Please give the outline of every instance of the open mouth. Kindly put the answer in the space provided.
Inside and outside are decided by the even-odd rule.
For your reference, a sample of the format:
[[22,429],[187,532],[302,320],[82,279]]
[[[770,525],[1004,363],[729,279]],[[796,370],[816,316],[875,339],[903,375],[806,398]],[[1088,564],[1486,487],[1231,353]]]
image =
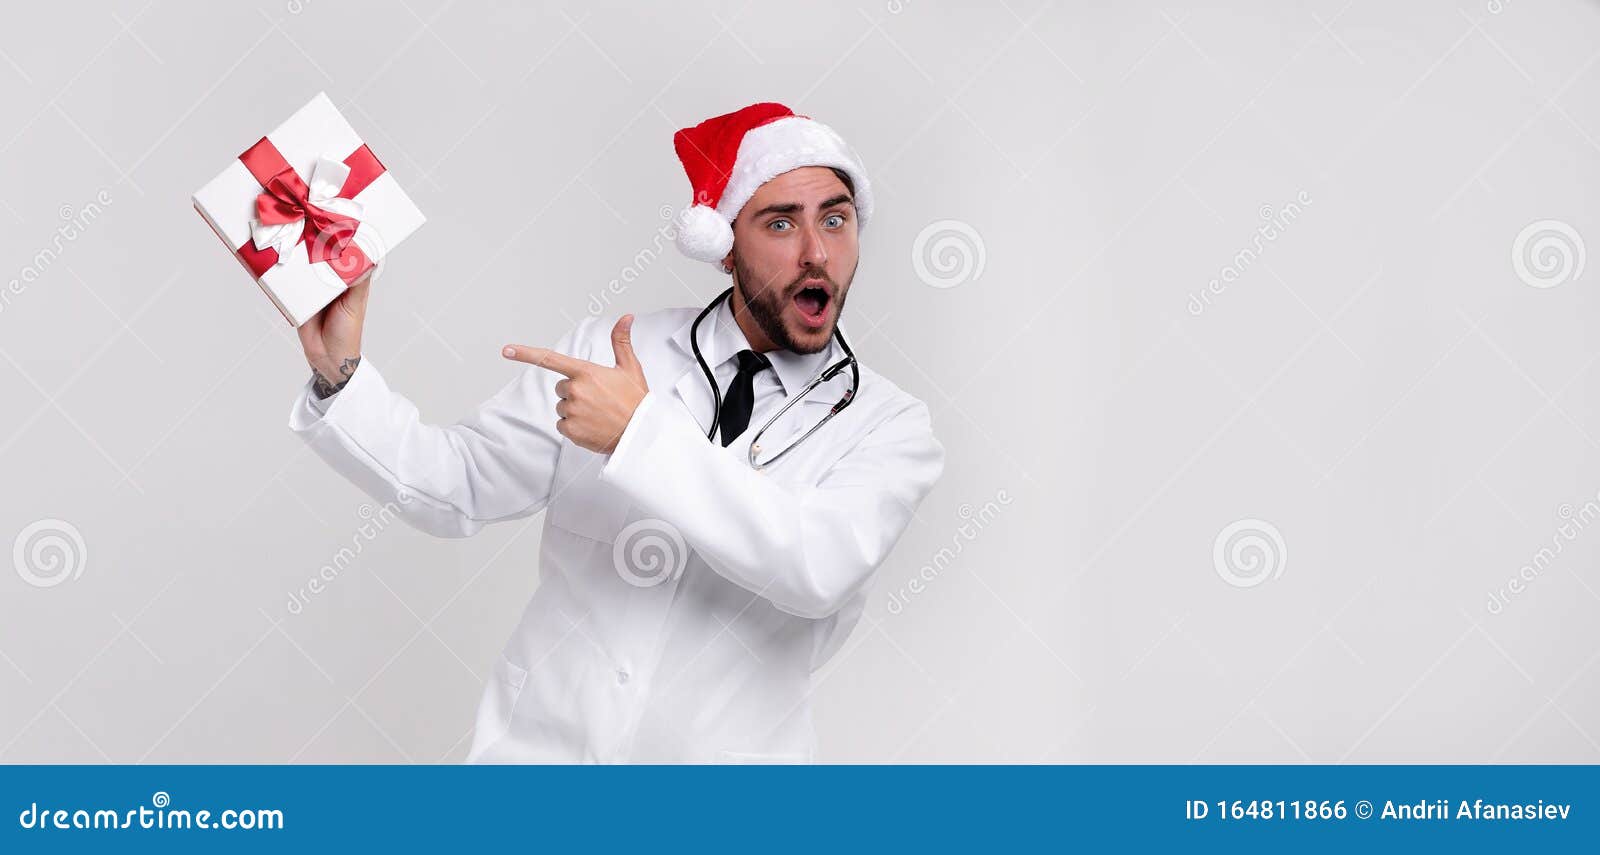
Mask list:
[[793,301],[803,320],[812,327],[821,327],[826,320],[828,304],[831,300],[831,295],[827,287],[822,285],[816,285],[803,288],[794,296]]

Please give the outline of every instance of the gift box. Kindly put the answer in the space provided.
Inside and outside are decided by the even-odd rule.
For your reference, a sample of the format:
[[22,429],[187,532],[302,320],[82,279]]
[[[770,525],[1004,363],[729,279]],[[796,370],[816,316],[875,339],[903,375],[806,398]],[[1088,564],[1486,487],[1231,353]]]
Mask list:
[[422,225],[424,217],[387,169],[322,92],[230,163],[219,175],[193,195],[194,206],[292,325],[298,327],[317,313]]

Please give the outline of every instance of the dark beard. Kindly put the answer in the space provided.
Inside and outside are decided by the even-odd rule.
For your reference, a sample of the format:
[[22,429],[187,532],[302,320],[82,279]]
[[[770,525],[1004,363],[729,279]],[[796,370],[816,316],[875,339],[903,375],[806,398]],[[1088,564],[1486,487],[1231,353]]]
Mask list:
[[[782,320],[782,315],[792,282],[785,287],[761,287],[760,293],[752,295],[750,283],[755,282],[755,277],[743,264],[736,247],[732,253],[736,275],[735,286],[741,295],[746,310],[766,337],[779,348],[801,354],[809,354],[819,352],[827,348],[832,336],[822,339],[821,344],[808,350],[803,350],[796,345]],[[834,283],[836,287],[831,301],[836,301],[835,322],[841,317],[844,306],[846,288]],[[847,287],[854,273],[852,269],[850,278],[843,284]]]

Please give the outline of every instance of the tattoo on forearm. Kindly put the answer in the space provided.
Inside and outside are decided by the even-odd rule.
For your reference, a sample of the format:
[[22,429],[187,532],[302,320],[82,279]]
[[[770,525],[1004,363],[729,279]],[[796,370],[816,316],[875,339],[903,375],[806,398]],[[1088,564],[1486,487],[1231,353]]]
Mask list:
[[324,399],[343,389],[349,381],[360,361],[360,356],[344,359],[338,369],[342,379],[336,384],[330,382],[317,371],[313,371],[313,389],[319,399]]

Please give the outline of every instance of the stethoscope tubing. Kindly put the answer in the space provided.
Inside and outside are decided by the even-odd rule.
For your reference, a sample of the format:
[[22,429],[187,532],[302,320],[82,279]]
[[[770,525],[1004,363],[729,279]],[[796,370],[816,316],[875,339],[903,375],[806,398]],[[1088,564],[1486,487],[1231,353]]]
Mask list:
[[[818,430],[832,418],[852,403],[859,385],[859,368],[855,355],[836,324],[833,335],[847,356],[823,371],[798,394],[792,396],[757,432],[751,443],[749,458],[752,468],[761,469],[774,463]],[[838,403],[815,425],[765,463],[758,462],[759,439],[782,415],[819,385],[833,378],[847,367],[852,371],[852,385]],[[701,312],[692,324],[690,337],[692,351],[713,392],[713,415],[706,439],[714,441],[719,424],[722,401],[719,386],[699,347],[697,331],[701,323],[722,301],[731,297],[735,286],[730,286],[715,298]]]

